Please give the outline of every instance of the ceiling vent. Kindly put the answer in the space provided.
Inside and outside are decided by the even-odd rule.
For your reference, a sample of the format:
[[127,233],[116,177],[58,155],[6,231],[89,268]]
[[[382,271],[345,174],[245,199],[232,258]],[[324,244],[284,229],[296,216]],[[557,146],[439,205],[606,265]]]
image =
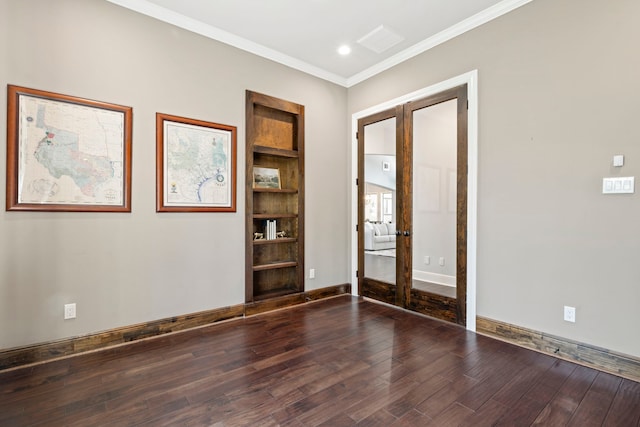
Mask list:
[[359,44],[379,54],[389,49],[405,39],[401,36],[390,30],[382,25],[380,25],[372,31],[358,40],[357,41]]

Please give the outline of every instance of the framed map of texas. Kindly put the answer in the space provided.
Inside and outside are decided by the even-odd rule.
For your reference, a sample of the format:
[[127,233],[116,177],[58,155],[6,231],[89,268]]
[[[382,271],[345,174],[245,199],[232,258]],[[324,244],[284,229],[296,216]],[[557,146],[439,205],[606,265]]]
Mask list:
[[156,190],[157,212],[236,212],[236,127],[160,113],[156,113]]
[[7,180],[6,207],[8,211],[28,211],[131,212],[131,162],[132,108],[128,107],[16,86],[8,85]]

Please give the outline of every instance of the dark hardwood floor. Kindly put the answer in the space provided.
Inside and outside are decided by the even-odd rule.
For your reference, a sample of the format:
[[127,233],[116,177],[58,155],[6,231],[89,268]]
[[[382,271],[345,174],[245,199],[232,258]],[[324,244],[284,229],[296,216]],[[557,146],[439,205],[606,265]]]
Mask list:
[[0,373],[0,426],[118,426],[133,425],[166,426],[484,426],[494,425],[517,426],[541,425],[552,426],[638,426],[640,418],[640,384],[471,333],[459,327],[349,296],[341,297],[165,336],[98,352]]

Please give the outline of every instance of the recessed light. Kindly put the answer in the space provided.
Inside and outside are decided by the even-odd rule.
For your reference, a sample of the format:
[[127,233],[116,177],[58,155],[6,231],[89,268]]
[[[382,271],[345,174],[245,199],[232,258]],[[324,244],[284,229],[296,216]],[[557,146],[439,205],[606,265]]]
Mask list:
[[351,48],[347,45],[343,45],[338,48],[338,53],[341,55],[346,55],[350,54],[351,50]]

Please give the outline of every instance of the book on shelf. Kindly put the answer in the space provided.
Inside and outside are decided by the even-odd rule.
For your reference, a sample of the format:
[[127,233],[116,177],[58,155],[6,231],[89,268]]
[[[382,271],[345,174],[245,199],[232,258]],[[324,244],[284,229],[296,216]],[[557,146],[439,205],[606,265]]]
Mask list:
[[265,239],[270,240],[276,239],[276,233],[277,235],[276,227],[277,229],[276,220],[266,220],[265,223],[265,229],[264,236],[265,234]]

